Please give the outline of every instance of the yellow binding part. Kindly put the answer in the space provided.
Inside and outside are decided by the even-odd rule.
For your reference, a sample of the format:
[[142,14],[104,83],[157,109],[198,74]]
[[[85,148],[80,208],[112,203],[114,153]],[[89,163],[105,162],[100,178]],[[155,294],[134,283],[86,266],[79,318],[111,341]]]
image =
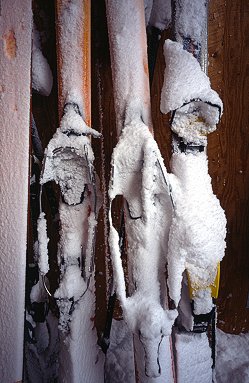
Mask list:
[[[212,298],[217,298],[218,296],[219,287],[220,277],[220,263],[218,263],[216,277],[212,285],[205,287],[208,288],[211,290],[211,294]],[[191,280],[188,271],[187,272],[188,282],[189,292],[190,298],[193,299],[196,291],[200,290],[201,288],[203,291],[203,287],[194,286],[191,282]]]

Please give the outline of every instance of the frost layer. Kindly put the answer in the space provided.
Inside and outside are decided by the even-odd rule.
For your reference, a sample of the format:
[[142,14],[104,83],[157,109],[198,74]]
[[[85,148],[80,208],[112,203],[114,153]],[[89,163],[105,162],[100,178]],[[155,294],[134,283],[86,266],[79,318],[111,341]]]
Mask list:
[[161,96],[160,108],[163,113],[167,113],[171,111],[176,111],[173,117],[171,129],[180,137],[183,138],[186,143],[193,142],[199,145],[206,145],[206,135],[216,129],[216,125],[219,121],[222,111],[223,105],[217,93],[211,89],[209,78],[202,70],[196,58],[190,53],[184,50],[181,44],[174,42],[170,40],[166,40],[164,46],[164,51],[166,66],[164,76],[164,81]]
[[181,292],[182,273],[186,269],[189,274],[192,286],[201,289],[205,289],[211,285],[215,280],[217,269],[217,265],[223,258],[226,245],[225,243],[226,231],[226,220],[224,212],[217,198],[213,193],[211,183],[211,179],[208,173],[208,163],[205,153],[192,154],[174,153],[172,156],[172,170],[173,174],[170,177],[175,205],[175,209],[169,236],[168,267],[168,284],[170,297],[178,304]]
[[[158,376],[157,355],[162,335],[169,335],[177,313],[176,309],[171,311],[166,309],[165,265],[166,261],[168,232],[171,221],[171,213],[164,214],[172,211],[172,207],[164,177],[166,173],[159,150],[147,126],[138,121],[124,127],[118,143],[114,150],[112,159],[113,169],[113,175],[109,191],[110,201],[114,199],[116,195],[123,195],[126,201],[126,232],[128,245],[129,291],[127,297],[119,244],[119,235],[112,225],[111,210],[110,208],[110,232],[109,241],[114,271],[114,275],[117,292],[121,303],[125,319],[130,329],[135,333],[139,334],[147,356],[147,373],[151,376]],[[153,358],[155,363],[150,363]]]

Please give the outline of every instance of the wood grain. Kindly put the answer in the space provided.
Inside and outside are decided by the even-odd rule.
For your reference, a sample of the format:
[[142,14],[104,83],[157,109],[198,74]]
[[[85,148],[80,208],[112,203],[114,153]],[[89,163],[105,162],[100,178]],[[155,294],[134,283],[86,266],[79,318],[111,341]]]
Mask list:
[[209,73],[213,87],[221,94],[224,104],[224,114],[218,131],[210,137],[208,150],[210,171],[212,177],[214,190],[220,200],[222,206],[225,210],[227,218],[227,246],[226,255],[221,264],[221,283],[218,304],[218,326],[227,332],[236,333],[243,331],[249,331],[249,309],[246,309],[247,297],[249,290],[249,173],[248,159],[249,139],[248,87],[249,79],[249,47],[248,43],[249,11],[249,2],[241,0],[234,1],[210,1],[209,34]]

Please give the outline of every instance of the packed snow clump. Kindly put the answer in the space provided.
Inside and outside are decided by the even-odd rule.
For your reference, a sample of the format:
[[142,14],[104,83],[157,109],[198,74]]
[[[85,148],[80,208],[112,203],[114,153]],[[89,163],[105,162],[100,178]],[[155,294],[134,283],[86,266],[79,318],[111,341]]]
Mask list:
[[48,254],[48,250],[47,246],[49,241],[47,234],[47,222],[45,218],[45,213],[41,212],[38,219],[37,223],[38,243],[38,263],[41,274],[45,275],[49,271]]
[[171,20],[171,1],[169,0],[151,0],[145,2],[145,11],[146,25],[152,26],[162,31],[168,28],[170,24]]
[[185,38],[190,38],[195,44],[203,40],[203,31],[206,29],[202,27],[206,25],[208,12],[207,9],[207,0],[186,0],[182,1],[180,0],[176,0],[175,13],[174,18],[175,26],[174,30],[176,34],[175,38],[178,41]]
[[223,107],[222,102],[216,92],[211,89],[209,78],[202,70],[196,58],[190,53],[184,50],[181,44],[170,40],[166,40],[164,46],[164,51],[166,66],[165,70],[163,88],[162,87],[160,108],[163,113],[173,112],[171,128],[179,137],[183,138],[185,143],[194,143],[198,145],[206,145],[206,135],[216,129],[216,125],[219,121]]
[[88,127],[81,116],[75,111],[73,107],[68,107],[61,121],[61,125],[57,130],[50,142],[45,152],[45,158],[44,167],[41,179],[41,184],[45,184],[49,181],[54,180],[60,186],[64,201],[70,205],[76,204],[80,203],[83,197],[85,185],[92,182],[89,179],[89,169],[92,165],[94,157],[90,142],[89,135],[93,135],[95,137],[100,137],[101,135],[93,129]]
[[[153,340],[158,350],[162,335],[170,335],[172,326],[177,315],[177,310],[167,310],[165,299],[166,295],[165,276],[165,269],[167,249],[167,239],[172,217],[170,213],[165,215],[165,211],[172,212],[172,205],[169,195],[166,171],[157,145],[148,129],[148,127],[138,120],[124,127],[118,143],[114,150],[112,158],[113,172],[109,190],[109,196],[111,201],[118,195],[123,195],[126,201],[126,233],[128,245],[129,289],[127,298],[124,274],[121,258],[118,233],[112,224],[111,209],[109,214],[110,224],[110,234],[109,238],[116,288],[121,304],[126,322],[133,332],[139,334],[146,350]],[[157,364],[149,374],[158,375],[158,369]]]
[[168,267],[168,284],[170,297],[174,300],[177,306],[180,299],[181,292],[182,274],[184,270],[187,270],[194,290],[204,290],[214,283],[217,271],[217,265],[222,259],[224,255],[226,245],[225,241],[226,233],[226,220],[224,212],[217,198],[212,191],[211,179],[208,173],[208,165],[206,154],[204,152],[195,154],[173,153],[171,164],[173,174],[169,175],[172,188],[175,205],[173,218],[169,236]]
[[32,41],[32,88],[40,94],[48,97],[52,89],[53,82],[53,78],[51,70],[49,65],[47,61],[42,52],[41,47],[39,32],[36,28],[35,24],[33,24]]

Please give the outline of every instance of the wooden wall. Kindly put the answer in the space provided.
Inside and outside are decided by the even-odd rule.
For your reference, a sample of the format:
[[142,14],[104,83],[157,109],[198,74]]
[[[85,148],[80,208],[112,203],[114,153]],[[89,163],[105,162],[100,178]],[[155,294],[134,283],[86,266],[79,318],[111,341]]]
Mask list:
[[[209,73],[212,85],[220,94],[224,103],[224,113],[218,130],[209,137],[208,151],[210,172],[213,182],[213,188],[226,212],[228,222],[227,247],[226,256],[221,265],[221,284],[218,302],[218,326],[228,332],[237,333],[249,330],[249,311],[246,307],[249,288],[249,161],[247,160],[249,144],[248,93],[248,76],[249,56],[248,51],[249,31],[249,2],[245,0],[210,0],[209,15]],[[104,139],[94,143],[96,158],[96,169],[100,177],[105,201],[107,197],[106,190],[109,180],[111,152],[116,142],[115,123],[109,53],[104,0],[93,0],[92,5],[92,115],[93,127],[103,133]],[[151,95],[152,103],[152,111],[155,135],[167,165],[171,153],[170,134],[167,117],[161,114],[159,109],[160,95],[163,80],[164,62],[162,51],[163,38],[160,43]],[[97,280],[96,278],[97,300],[96,322],[99,332],[103,327],[106,303],[106,266],[108,269],[108,251],[105,238],[106,213],[107,204],[100,212],[96,258]],[[38,123],[38,127],[45,145],[58,124],[56,106],[56,82],[49,100],[37,95],[34,99],[33,107]],[[50,25],[51,34],[49,42],[43,46],[56,75],[54,53],[54,28]],[[53,13],[50,1],[35,1],[44,11],[49,13],[49,22],[53,23]]]
[[210,5],[209,30],[209,72],[213,87],[220,93],[224,103],[224,114],[218,132],[211,136],[209,142],[209,151],[210,173],[212,177],[214,190],[218,196],[226,213],[228,223],[227,244],[226,256],[221,265],[221,281],[220,294],[218,302],[219,310],[219,327],[229,332],[249,331],[249,311],[246,307],[249,290],[249,109],[248,105],[249,99],[248,87],[249,81],[249,2],[245,0],[211,1]]

